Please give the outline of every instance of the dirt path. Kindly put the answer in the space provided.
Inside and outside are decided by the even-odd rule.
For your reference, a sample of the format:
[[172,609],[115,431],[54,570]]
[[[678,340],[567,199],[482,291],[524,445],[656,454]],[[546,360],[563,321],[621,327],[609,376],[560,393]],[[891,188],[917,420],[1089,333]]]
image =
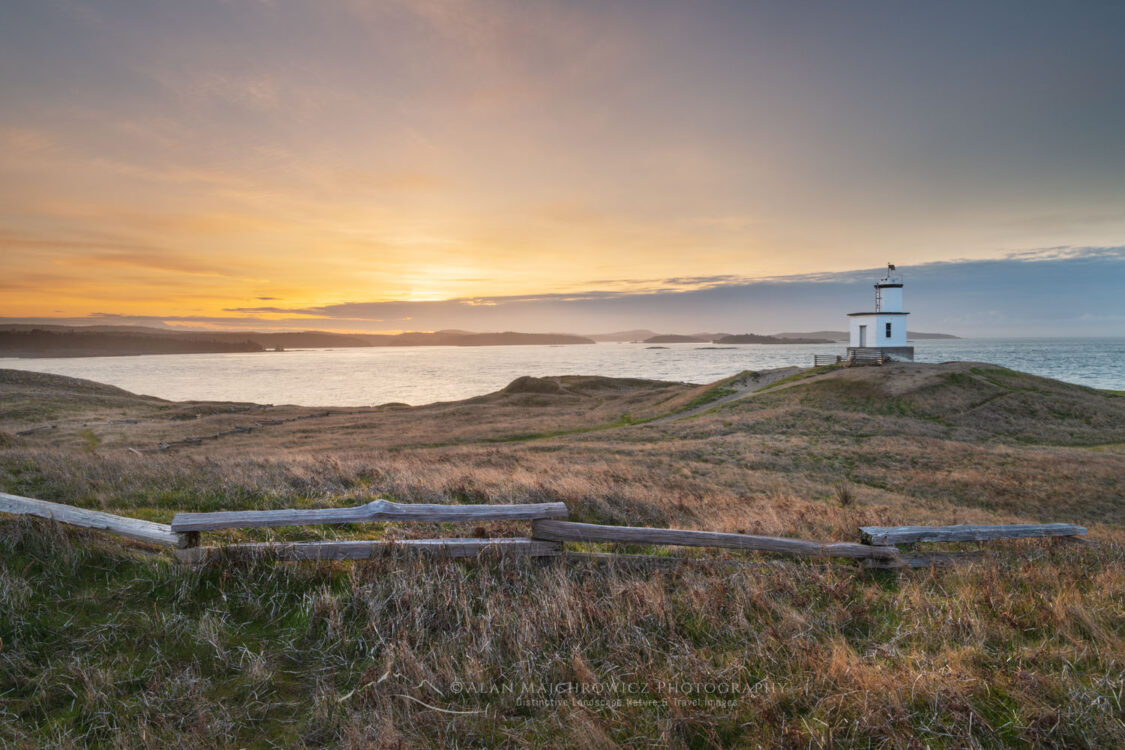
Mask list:
[[734,392],[692,409],[673,413],[654,420],[647,424],[655,424],[682,419],[690,418],[710,410],[718,406],[751,396],[756,392],[773,383],[800,372],[803,368],[792,366],[745,374],[727,384],[728,388],[735,388]]

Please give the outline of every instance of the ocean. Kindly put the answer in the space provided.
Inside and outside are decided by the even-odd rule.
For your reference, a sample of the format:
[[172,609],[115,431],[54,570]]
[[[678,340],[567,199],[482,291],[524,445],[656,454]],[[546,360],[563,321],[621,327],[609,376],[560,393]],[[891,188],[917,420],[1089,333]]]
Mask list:
[[[353,406],[400,402],[414,405],[467,398],[495,391],[522,375],[542,376],[574,374],[645,378],[698,383],[712,382],[742,371],[811,364],[813,354],[844,353],[844,344],[804,345],[745,345],[721,349],[703,344],[672,344],[654,349],[645,344],[601,343],[593,345],[465,347],[387,347],[344,349],[316,349],[275,352],[38,359],[0,358],[0,368],[12,368],[78,377],[114,385],[133,392],[175,400],[212,400],[317,406]],[[1096,388],[1125,390],[1125,338],[1099,339],[982,339],[914,341],[917,362],[980,361]]]

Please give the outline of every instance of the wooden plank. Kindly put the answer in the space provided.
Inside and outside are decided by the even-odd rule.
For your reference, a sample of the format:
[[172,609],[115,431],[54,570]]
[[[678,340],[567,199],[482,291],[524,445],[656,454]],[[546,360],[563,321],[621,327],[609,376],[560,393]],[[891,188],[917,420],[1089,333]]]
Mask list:
[[897,559],[897,552],[894,548],[850,543],[823,543],[801,540],[718,532],[613,526],[546,520],[534,521],[532,538],[556,541],[593,542],[606,542],[714,547],[775,552],[813,557],[842,557],[858,559]]
[[285,561],[339,560],[354,560],[367,559],[399,551],[455,558],[475,557],[482,554],[496,554],[510,556],[558,556],[561,544],[522,538],[450,538],[437,539],[382,541],[349,541],[235,544],[224,546],[198,547],[176,551],[176,557],[181,563],[198,564],[214,559],[248,559],[263,557]]
[[789,560],[735,560],[710,557],[690,557],[567,551],[563,551],[558,558],[562,560],[588,563],[625,569],[661,569],[670,570],[685,566],[709,567],[722,569],[775,568],[783,566],[810,565],[818,567],[843,564],[829,560],[803,561],[799,563]]
[[1071,524],[1056,523],[1048,524],[969,525],[939,526],[860,527],[863,543],[875,545],[889,545],[919,542],[938,542],[983,541],[998,539],[1036,537],[1085,535],[1087,531],[1084,527]]
[[174,532],[168,525],[132,518],[4,493],[0,493],[0,512],[17,515],[26,515],[49,519],[60,523],[103,531],[147,543],[180,548],[189,546],[190,542],[187,535]]
[[506,520],[529,520],[545,518],[565,518],[568,513],[565,503],[559,502],[535,504],[475,505],[401,504],[379,499],[362,506],[322,509],[215,512],[209,513],[179,513],[174,518],[170,527],[176,532],[239,528],[274,527],[282,526],[384,521],[444,522],[476,522]]

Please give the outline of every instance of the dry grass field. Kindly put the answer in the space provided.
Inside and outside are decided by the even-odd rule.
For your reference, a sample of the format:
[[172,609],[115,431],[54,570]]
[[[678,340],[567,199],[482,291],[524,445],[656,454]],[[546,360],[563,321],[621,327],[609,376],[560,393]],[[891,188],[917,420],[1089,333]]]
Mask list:
[[[512,503],[565,500],[573,520],[858,541],[858,525],[1074,521],[1090,527],[1089,545],[1057,540],[991,543],[972,564],[894,574],[843,564],[795,563],[760,555],[629,548],[696,558],[669,571],[529,560],[427,561],[395,555],[362,563],[281,564],[262,561],[184,569],[164,554],[121,547],[97,535],[9,517],[0,521],[0,746],[314,747],[1115,747],[1125,740],[1125,397],[973,362],[742,374],[709,386],[589,377],[523,378],[497,393],[455,403],[351,409],[166,402],[86,381],[0,370],[0,490],[167,523],[177,511],[354,505],[378,496],[403,502]],[[384,524],[207,533],[204,540],[526,535],[526,525],[509,521],[484,528]]]

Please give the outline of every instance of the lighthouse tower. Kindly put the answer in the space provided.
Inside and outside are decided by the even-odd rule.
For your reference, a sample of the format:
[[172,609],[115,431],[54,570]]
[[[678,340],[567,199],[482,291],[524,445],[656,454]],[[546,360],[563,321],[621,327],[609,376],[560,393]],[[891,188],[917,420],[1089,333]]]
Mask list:
[[850,313],[848,359],[855,359],[880,355],[891,358],[913,360],[915,349],[907,344],[907,313],[902,311],[903,282],[901,274],[893,264],[888,264],[887,272],[875,285],[875,302],[873,311]]

